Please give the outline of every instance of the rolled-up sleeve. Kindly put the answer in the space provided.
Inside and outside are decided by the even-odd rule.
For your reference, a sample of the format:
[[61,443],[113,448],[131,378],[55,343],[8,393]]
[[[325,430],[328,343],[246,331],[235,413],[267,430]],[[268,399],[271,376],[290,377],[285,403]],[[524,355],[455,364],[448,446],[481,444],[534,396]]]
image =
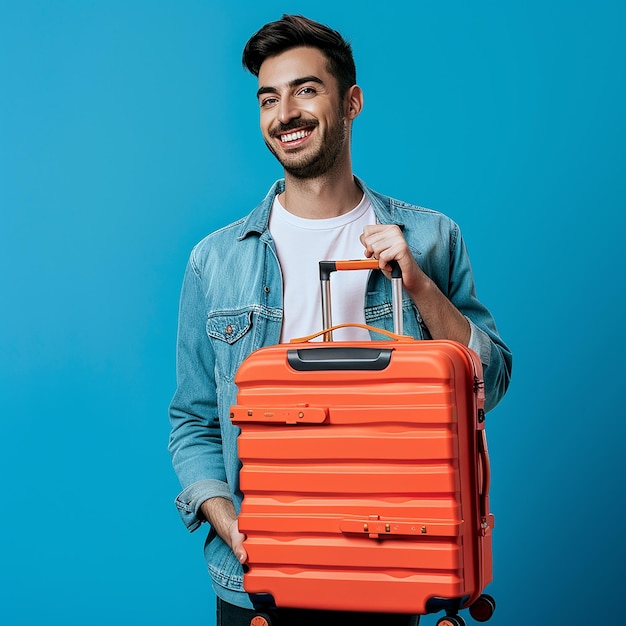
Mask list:
[[175,503],[182,521],[188,530],[192,532],[199,527],[204,519],[200,511],[201,504],[212,497],[222,497],[227,499],[231,499],[230,491],[224,482],[211,480],[202,480],[187,487],[176,497]]
[[490,362],[492,342],[488,335],[482,330],[470,319],[466,317],[468,320],[470,327],[470,339],[468,345],[468,347],[478,354],[481,362],[485,368],[488,366]]

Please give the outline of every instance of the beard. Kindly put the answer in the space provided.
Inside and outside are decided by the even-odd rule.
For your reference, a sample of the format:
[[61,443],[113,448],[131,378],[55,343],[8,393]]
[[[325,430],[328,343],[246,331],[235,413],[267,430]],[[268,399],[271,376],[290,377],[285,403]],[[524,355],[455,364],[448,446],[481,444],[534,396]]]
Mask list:
[[[330,172],[333,168],[343,150],[347,135],[347,129],[346,120],[342,113],[337,118],[335,123],[329,127],[326,135],[322,137],[321,142],[316,149],[308,149],[302,154],[297,153],[285,155],[279,154],[266,139],[265,142],[268,148],[280,163],[286,173],[301,180],[317,178]],[[272,137],[279,135],[304,126],[317,128],[319,123],[315,120],[295,120],[290,123],[281,125],[269,132]]]

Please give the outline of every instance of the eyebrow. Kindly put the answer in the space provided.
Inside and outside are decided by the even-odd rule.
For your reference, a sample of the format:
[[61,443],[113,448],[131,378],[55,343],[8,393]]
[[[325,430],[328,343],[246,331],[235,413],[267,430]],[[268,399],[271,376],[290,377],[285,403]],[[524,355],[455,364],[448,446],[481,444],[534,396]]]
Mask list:
[[[324,83],[319,77],[312,75],[306,76],[292,80],[286,85],[290,88],[294,88],[306,83],[312,82],[323,86]],[[274,93],[278,93],[278,89],[274,87],[268,86],[263,86],[258,89],[257,94],[257,99],[261,94]]]

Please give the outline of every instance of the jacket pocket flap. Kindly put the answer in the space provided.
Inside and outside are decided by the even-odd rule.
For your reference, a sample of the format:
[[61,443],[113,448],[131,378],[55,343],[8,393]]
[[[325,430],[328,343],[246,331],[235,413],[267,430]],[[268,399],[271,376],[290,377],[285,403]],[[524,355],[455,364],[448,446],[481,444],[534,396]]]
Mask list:
[[206,327],[208,335],[213,338],[232,344],[248,332],[251,326],[251,312],[248,311],[236,314],[230,314],[222,313],[213,315],[208,318]]

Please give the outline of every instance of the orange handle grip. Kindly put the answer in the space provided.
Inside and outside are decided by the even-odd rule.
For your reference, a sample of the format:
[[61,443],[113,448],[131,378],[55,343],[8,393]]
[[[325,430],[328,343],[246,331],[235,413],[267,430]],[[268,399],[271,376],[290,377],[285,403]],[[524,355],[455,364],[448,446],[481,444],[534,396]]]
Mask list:
[[[330,274],[335,271],[340,270],[354,270],[375,269],[379,269],[379,260],[372,258],[368,259],[342,260],[333,261],[327,260],[319,261],[320,276],[320,280],[325,281],[329,280]],[[390,262],[392,279],[401,279],[402,276],[399,264],[395,260]]]
[[336,270],[353,270],[374,269],[378,269],[379,265],[378,260],[374,259],[361,259],[357,260],[340,260],[335,262]]

